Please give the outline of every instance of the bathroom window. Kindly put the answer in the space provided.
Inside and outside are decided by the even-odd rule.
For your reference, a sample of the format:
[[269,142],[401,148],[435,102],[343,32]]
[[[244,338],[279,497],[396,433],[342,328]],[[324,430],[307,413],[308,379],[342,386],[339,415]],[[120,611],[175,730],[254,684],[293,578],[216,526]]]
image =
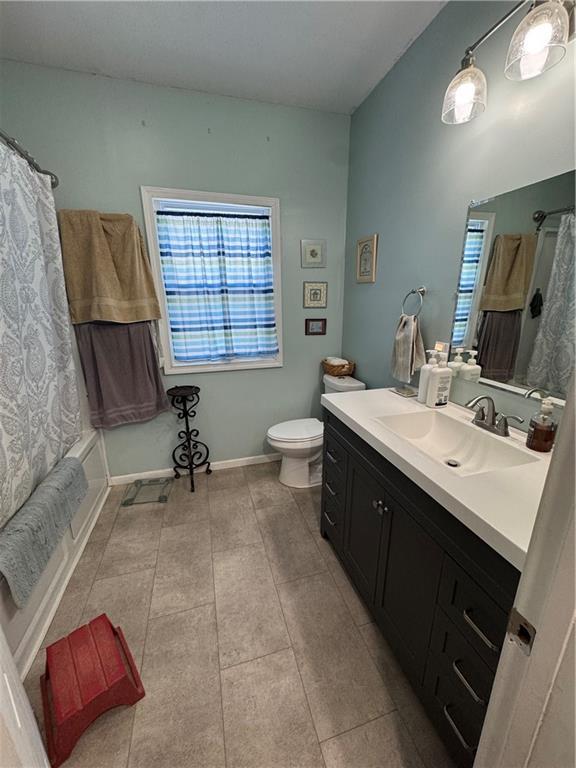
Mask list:
[[472,347],[475,340],[478,311],[477,308],[481,293],[479,289],[483,284],[488,260],[487,255],[490,245],[494,217],[494,213],[475,213],[468,218],[460,275],[456,297],[456,303],[451,343],[452,347]]
[[279,205],[278,199],[141,187],[148,241],[158,290],[163,302],[163,319],[159,322],[164,371],[168,374],[191,372],[272,367],[282,366]]

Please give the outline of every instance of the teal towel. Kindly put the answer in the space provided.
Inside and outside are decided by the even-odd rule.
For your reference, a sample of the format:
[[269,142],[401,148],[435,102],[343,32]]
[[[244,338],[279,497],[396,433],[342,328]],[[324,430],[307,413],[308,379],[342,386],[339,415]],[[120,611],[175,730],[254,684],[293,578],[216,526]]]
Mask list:
[[24,606],[43,572],[54,550],[62,538],[71,520],[77,511],[89,487],[82,465],[77,458],[68,457],[61,460],[35,490],[29,498],[0,531],[0,571],[6,578],[15,603],[19,608]]

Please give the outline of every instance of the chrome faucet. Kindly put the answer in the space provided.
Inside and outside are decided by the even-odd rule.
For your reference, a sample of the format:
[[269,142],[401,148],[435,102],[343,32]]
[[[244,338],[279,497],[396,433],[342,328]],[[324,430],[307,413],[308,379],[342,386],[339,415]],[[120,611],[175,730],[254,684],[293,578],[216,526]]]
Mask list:
[[508,420],[513,420],[522,424],[524,420],[520,417],[512,415],[499,414],[496,412],[495,403],[491,397],[484,395],[480,395],[465,403],[466,407],[473,409],[482,401],[486,401],[486,408],[481,407],[476,410],[472,423],[481,428],[498,435],[506,437],[510,435]]
[[529,398],[536,393],[540,394],[542,399],[549,398],[550,394],[546,389],[535,387],[528,390],[524,393],[524,398]]

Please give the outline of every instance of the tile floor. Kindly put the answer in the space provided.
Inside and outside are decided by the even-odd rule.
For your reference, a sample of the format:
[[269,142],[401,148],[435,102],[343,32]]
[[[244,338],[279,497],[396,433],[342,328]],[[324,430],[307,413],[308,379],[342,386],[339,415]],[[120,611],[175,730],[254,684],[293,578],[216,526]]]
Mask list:
[[[452,763],[369,614],[318,528],[320,489],[293,491],[277,482],[278,463],[199,474],[196,494],[188,493],[185,478],[174,484],[168,503],[119,508],[125,487],[113,488],[63,598],[44,642],[44,646],[103,611],[124,630],[142,676],[147,695],[135,707],[112,710],[96,721],[80,741],[66,765],[70,768],[369,768],[452,768]],[[39,677],[45,661],[41,650],[26,679],[26,687],[40,723]]]

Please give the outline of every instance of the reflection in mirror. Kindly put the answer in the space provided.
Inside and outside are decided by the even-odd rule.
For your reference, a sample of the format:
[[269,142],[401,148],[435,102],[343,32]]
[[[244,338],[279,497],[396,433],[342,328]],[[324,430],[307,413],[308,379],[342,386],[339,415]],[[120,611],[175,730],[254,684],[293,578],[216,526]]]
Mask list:
[[545,388],[552,396],[564,399],[575,360],[575,272],[574,268],[575,252],[575,175],[572,171],[470,206],[468,214],[451,340],[452,348],[477,349],[483,378],[498,383],[526,389],[534,387]]

